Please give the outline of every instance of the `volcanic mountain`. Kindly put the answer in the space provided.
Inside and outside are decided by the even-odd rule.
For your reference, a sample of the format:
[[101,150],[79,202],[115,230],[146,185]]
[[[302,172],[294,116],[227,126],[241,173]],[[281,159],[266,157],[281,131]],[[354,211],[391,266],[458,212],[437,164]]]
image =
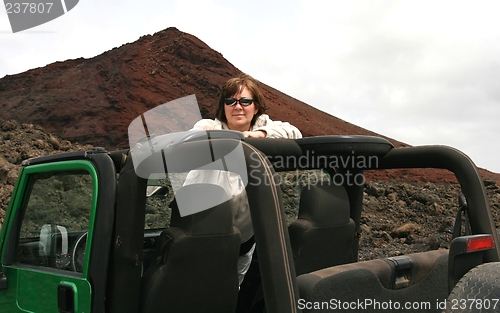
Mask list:
[[[221,85],[229,78],[236,76],[241,72],[220,54],[196,37],[173,28],[169,28],[152,35],[144,35],[135,42],[126,44],[89,59],[82,58],[53,63],[41,68],[37,68],[15,75],[8,75],[0,79],[0,120],[11,120],[41,126],[44,131],[55,134],[69,141],[105,147],[110,150],[128,147],[127,131],[129,123],[139,115],[163,103],[195,93],[203,118],[214,118],[217,98]],[[270,117],[275,120],[287,121],[299,128],[305,136],[328,135],[368,135],[383,136],[352,124],[314,108],[261,82],[260,88],[266,98]],[[397,140],[385,137],[396,146],[406,146]],[[482,171],[483,175],[489,178],[493,173]],[[431,180],[435,178],[428,177],[423,180]]]

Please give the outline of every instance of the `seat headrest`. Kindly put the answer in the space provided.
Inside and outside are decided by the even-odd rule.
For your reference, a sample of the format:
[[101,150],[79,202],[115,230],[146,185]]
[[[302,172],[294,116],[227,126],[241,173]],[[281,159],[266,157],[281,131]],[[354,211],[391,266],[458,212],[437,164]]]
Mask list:
[[350,207],[347,193],[344,187],[333,184],[329,185],[325,184],[319,185],[310,185],[303,188],[301,195],[299,207],[299,214],[298,218],[308,220],[318,227],[323,227],[347,223],[350,217]]
[[[233,233],[233,220],[230,201],[226,201],[210,208],[197,213],[188,215],[181,217],[178,209],[177,201],[174,200],[171,205],[172,209],[172,213],[170,226],[180,228],[186,235],[193,236],[226,234]],[[207,205],[207,199],[228,199],[227,192],[220,186],[212,184],[197,183],[183,186],[176,191],[175,198],[182,198],[182,206],[188,206],[189,212],[196,211],[196,209]]]

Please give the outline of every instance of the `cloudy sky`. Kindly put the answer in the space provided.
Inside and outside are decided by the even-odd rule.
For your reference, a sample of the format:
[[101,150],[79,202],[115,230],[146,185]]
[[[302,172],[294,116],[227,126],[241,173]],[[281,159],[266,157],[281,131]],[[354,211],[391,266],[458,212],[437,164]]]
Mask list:
[[81,57],[91,58],[111,49],[172,26],[198,37],[239,69],[291,96],[349,122],[412,145],[434,144],[451,146],[463,151],[479,166],[500,173],[500,122],[500,1],[488,1],[395,1],[295,0],[285,1],[161,0],[139,1],[121,0],[82,0],[70,11],[53,21],[19,33],[12,33],[6,11],[0,9],[0,78],[59,61]]

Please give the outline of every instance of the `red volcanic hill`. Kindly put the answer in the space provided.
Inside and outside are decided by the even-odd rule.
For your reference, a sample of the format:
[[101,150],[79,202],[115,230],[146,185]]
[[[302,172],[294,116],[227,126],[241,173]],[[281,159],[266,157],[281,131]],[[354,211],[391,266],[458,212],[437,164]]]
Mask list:
[[[6,120],[11,119],[43,126],[45,131],[55,133],[67,140],[94,144],[110,148],[116,148],[127,144],[127,128],[130,122],[140,114],[160,104],[191,94],[195,94],[204,117],[213,117],[216,109],[215,105],[220,86],[229,78],[239,75],[240,71],[222,56],[197,38],[174,28],[170,28],[152,35],[143,36],[135,42],[121,46],[90,59],[78,59],[58,62],[17,75],[7,76],[0,80],[0,101],[2,110],[0,117]],[[262,83],[260,87],[268,102],[270,116],[274,119],[288,121],[298,127],[305,136],[329,134],[376,134],[327,114]]]
[[[11,120],[39,125],[46,131],[71,141],[105,147],[110,150],[128,146],[127,129],[131,121],[139,115],[160,104],[195,93],[203,118],[214,118],[215,106],[220,86],[229,78],[239,75],[240,71],[221,55],[196,37],[173,28],[169,28],[152,35],[147,35],[132,43],[126,44],[89,59],[82,58],[55,63],[19,74],[6,76],[0,79],[0,119]],[[288,121],[299,128],[304,136],[325,135],[370,135],[383,136],[349,123],[312,107],[261,82],[260,88],[268,101],[269,113],[272,119]],[[446,180],[440,175],[422,174],[423,180]],[[495,174],[484,171],[485,178],[495,179]],[[406,145],[396,140],[388,138],[396,146]]]

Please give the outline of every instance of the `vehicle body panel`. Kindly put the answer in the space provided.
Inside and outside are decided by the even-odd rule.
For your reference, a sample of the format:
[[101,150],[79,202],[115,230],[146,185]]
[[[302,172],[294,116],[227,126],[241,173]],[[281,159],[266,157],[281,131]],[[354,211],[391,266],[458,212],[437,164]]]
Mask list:
[[[62,292],[71,293],[67,296],[72,298],[74,310],[80,312],[91,312],[92,294],[91,286],[88,280],[88,266],[91,255],[90,246],[86,250],[82,272],[78,273],[46,266],[39,266],[19,263],[17,255],[20,241],[19,234],[28,199],[33,186],[34,176],[38,174],[68,173],[84,171],[91,176],[93,193],[89,210],[88,231],[88,244],[92,240],[97,199],[98,181],[97,173],[91,162],[83,160],[74,160],[40,164],[24,167],[20,174],[18,184],[9,208],[9,213],[4,228],[10,231],[1,238],[5,239],[2,256],[3,271],[8,283],[8,288],[0,291],[0,305],[3,309],[2,312],[53,312],[59,309]],[[40,245],[43,240],[42,236],[32,243]],[[31,241],[24,244],[32,246]]]

